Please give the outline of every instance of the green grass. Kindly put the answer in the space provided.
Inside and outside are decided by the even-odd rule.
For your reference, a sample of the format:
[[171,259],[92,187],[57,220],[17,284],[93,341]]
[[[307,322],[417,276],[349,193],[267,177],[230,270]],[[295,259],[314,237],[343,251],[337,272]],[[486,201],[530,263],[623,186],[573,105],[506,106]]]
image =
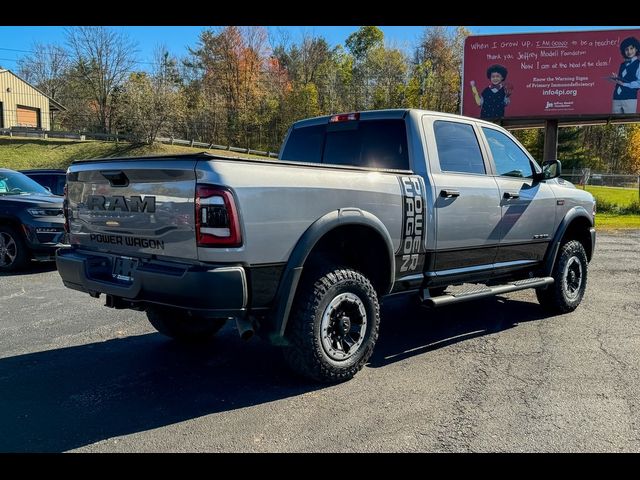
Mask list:
[[622,215],[607,213],[597,213],[595,224],[597,230],[632,229],[640,229],[640,215],[628,214]]
[[33,168],[57,168],[66,169],[72,161],[94,158],[164,154],[207,152],[226,156],[259,158],[263,157],[221,150],[211,150],[174,145],[156,144],[152,145],[108,142],[104,141],[82,141],[58,139],[49,139],[15,138],[0,138],[0,168],[7,168],[15,170]]
[[599,204],[601,200],[622,207],[628,206],[634,202],[639,202],[639,192],[637,188],[627,188],[615,187],[595,186],[587,185],[586,190],[593,194]]

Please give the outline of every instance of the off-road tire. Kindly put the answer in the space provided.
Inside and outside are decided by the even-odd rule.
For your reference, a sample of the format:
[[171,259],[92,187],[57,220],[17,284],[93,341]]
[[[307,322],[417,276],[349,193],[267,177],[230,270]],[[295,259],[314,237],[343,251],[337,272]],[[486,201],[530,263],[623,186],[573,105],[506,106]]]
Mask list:
[[6,272],[15,271],[26,267],[30,259],[30,254],[23,239],[22,235],[13,228],[5,225],[0,225],[0,272]]
[[552,272],[554,283],[545,289],[540,288],[536,289],[536,296],[541,306],[546,310],[556,313],[567,313],[576,309],[582,300],[586,288],[588,263],[586,253],[582,244],[576,240],[571,240],[561,247]]
[[149,308],[146,312],[149,321],[157,331],[176,340],[186,342],[204,342],[212,338],[226,323],[226,319],[213,318],[207,318],[196,316],[190,316],[186,311],[170,308],[163,309]]
[[[362,274],[351,269],[335,268],[327,268],[307,277],[301,285],[294,301],[286,335],[289,344],[282,349],[285,360],[294,371],[308,378],[325,383],[335,383],[349,380],[365,365],[372,353],[379,334],[380,314],[378,299],[376,292],[369,280]],[[329,333],[334,331],[333,327],[325,330],[323,335],[323,319],[336,328],[338,324],[346,329],[348,324],[351,328],[341,332],[341,339],[347,336],[348,340],[336,340],[336,336]],[[345,343],[355,339],[353,351],[344,349]],[[340,347],[347,358],[341,359],[335,357],[341,355]],[[334,348],[339,343],[343,346]]]

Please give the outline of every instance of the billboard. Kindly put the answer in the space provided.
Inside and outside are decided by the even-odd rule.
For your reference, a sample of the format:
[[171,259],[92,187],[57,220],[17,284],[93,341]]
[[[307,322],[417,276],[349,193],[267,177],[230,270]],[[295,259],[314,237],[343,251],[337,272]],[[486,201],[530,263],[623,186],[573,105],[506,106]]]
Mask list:
[[639,115],[638,92],[640,88],[640,30],[607,30],[599,31],[473,36],[466,38],[464,49],[464,71],[462,95],[463,115],[492,120],[504,118],[556,118],[588,116]]

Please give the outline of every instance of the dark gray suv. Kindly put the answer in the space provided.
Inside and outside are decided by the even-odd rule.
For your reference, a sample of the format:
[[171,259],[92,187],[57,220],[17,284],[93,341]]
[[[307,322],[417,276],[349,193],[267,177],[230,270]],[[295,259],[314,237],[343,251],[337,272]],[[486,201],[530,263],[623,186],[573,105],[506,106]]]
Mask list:
[[0,272],[17,270],[27,265],[30,259],[43,260],[54,260],[55,249],[63,245],[64,237],[63,197],[54,195],[42,186],[21,173],[12,170],[0,168]]

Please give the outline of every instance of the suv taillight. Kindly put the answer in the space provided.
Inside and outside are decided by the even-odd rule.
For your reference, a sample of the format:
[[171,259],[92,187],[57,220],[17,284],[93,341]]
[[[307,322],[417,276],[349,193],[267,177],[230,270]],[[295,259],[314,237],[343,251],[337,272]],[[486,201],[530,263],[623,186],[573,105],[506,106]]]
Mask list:
[[197,245],[207,247],[239,247],[242,243],[238,215],[233,196],[231,192],[223,188],[210,185],[198,184],[196,186],[195,209]]
[[65,183],[63,192],[64,196],[63,206],[64,222],[64,229],[65,233],[69,234],[70,232],[70,228],[68,210],[68,188],[66,183]]

